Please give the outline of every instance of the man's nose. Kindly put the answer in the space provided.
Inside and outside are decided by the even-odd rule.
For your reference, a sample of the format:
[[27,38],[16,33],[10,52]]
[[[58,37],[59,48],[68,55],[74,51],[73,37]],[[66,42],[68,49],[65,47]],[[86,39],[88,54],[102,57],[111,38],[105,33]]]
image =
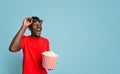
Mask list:
[[37,28],[40,28],[42,26],[39,24],[38,23]]

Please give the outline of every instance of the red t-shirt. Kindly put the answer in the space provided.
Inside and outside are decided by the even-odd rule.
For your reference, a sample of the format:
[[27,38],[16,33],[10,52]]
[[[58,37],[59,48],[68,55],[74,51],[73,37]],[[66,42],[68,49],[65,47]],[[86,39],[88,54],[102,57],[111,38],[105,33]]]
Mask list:
[[23,69],[22,74],[47,74],[47,73],[46,69],[42,67],[42,52],[51,50],[49,48],[49,43],[48,39],[47,39],[43,37],[38,38],[34,38],[31,36],[23,36],[21,42],[21,49],[23,49]]

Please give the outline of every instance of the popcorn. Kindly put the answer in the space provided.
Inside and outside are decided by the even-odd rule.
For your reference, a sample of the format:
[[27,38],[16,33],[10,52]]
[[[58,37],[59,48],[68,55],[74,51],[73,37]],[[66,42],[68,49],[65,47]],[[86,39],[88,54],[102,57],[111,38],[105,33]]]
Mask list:
[[53,70],[55,68],[57,60],[58,55],[51,51],[46,51],[42,53],[42,66],[47,69],[49,70]]
[[46,51],[42,53],[43,55],[48,56],[54,57],[58,57],[58,55],[51,51]]

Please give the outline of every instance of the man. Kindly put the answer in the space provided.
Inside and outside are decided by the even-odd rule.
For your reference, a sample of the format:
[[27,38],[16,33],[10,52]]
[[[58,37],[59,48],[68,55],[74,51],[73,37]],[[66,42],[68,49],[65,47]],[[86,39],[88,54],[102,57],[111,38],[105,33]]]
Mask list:
[[[10,45],[9,50],[12,52],[16,52],[20,50],[21,48],[23,51],[23,69],[22,74],[47,74],[47,73],[46,69],[42,67],[42,52],[51,50],[49,48],[49,43],[48,39],[45,38],[41,36],[42,26],[42,20],[41,20],[37,17],[27,17],[29,18],[25,18],[21,27],[17,34],[15,36]],[[24,36],[24,33],[27,28],[29,28],[30,32],[31,30],[31,35],[27,36]]]

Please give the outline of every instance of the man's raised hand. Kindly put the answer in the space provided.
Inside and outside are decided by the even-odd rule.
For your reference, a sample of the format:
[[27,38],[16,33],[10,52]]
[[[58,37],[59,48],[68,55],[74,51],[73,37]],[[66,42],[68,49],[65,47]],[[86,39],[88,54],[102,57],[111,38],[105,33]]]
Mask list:
[[23,24],[27,27],[31,25],[33,21],[34,20],[30,17],[26,18],[25,18],[23,22]]

